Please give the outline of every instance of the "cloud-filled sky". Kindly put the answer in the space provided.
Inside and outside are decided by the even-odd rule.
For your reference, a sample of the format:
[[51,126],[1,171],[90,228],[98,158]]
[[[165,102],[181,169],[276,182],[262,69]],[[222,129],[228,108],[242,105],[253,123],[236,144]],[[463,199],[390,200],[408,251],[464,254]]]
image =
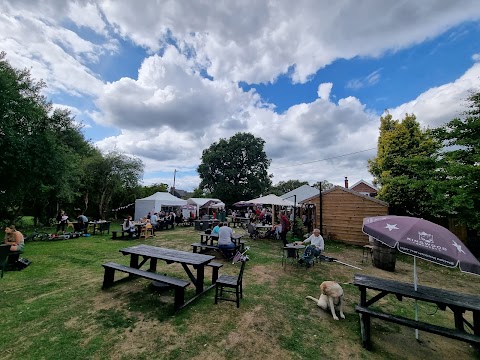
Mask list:
[[175,168],[177,189],[193,190],[200,183],[196,170],[203,150],[221,138],[228,138],[238,132],[249,132],[264,139],[267,156],[273,160],[270,169],[274,183],[294,179],[314,183],[323,179],[339,185],[347,175],[352,184],[361,179],[372,181],[367,168],[367,160],[375,156],[380,115],[387,109],[398,119],[413,112],[424,127],[435,127],[459,115],[464,109],[469,91],[480,91],[480,3],[476,0],[375,0],[223,1],[193,0],[189,1],[109,0],[99,1],[27,0],[5,0],[0,3],[0,50],[7,52],[7,60],[17,68],[30,68],[33,76],[47,82],[46,94],[57,107],[67,107],[84,126],[84,134],[103,151],[117,149],[141,158],[146,166],[144,183],[164,182],[172,186]]

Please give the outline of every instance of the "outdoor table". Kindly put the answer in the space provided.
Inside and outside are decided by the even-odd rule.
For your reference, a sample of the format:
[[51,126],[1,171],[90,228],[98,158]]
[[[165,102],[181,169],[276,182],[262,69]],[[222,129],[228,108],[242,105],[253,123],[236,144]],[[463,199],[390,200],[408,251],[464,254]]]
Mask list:
[[292,265],[294,261],[299,259],[299,250],[305,248],[305,245],[301,245],[287,244],[283,249],[282,266],[286,266],[287,259],[291,259],[291,260]]
[[[214,234],[202,233],[200,235],[200,243],[209,245],[213,246],[214,245],[213,241],[218,241],[218,234]],[[240,241],[243,236],[242,234],[233,234],[232,239],[236,246],[238,246],[242,243]]]
[[[415,291],[413,283],[405,283],[392,280],[383,279],[356,273],[354,277],[354,285],[360,288],[360,301],[355,310],[359,313],[363,346],[368,349],[371,347],[370,340],[370,316],[379,318],[383,320],[392,322],[471,343],[478,345],[480,344],[480,296],[455,292],[441,289],[418,285]],[[436,304],[438,308],[445,311],[447,307],[453,311],[455,330],[445,327],[405,318],[388,313],[384,306],[381,312],[369,308],[374,304],[378,307],[382,305],[377,301],[389,294],[393,294],[400,302],[405,297],[432,303]],[[471,311],[473,315],[473,324],[466,320],[463,315],[467,311]],[[378,291],[378,294],[367,300],[367,289]],[[474,333],[472,334],[465,332],[465,325]]]
[[255,228],[260,234],[260,231],[263,237],[266,233],[267,232],[272,229],[272,225],[255,224]]
[[[124,255],[130,255],[130,267],[139,269],[150,259],[149,271],[156,272],[157,262],[159,260],[163,260],[168,264],[177,263],[181,264],[186,273],[196,288],[196,296],[188,301],[185,305],[186,305],[214,286],[214,284],[208,288],[204,290],[204,280],[205,266],[215,258],[215,256],[193,253],[141,244],[134,246],[122,249],[119,251]],[[196,276],[193,274],[188,265],[192,266],[196,271]],[[140,263],[139,261],[140,255],[143,259]]]
[[233,225],[233,227],[237,227],[237,225],[243,226],[241,225],[246,224],[251,220],[249,218],[243,217],[234,217],[231,222],[228,223],[228,226]]
[[[89,220],[87,229],[89,229],[93,228],[93,231],[91,231],[91,234],[94,235],[96,234],[97,226],[108,226],[108,233],[109,231],[109,227],[107,224],[111,223],[108,221],[90,221]],[[101,228],[97,229],[102,232],[103,232]],[[105,230],[107,230],[106,228]],[[89,230],[88,232],[90,232]]]
[[135,233],[135,237],[138,238],[139,238],[142,228],[143,227],[147,224],[146,223],[140,222],[134,222],[135,229],[136,229]]

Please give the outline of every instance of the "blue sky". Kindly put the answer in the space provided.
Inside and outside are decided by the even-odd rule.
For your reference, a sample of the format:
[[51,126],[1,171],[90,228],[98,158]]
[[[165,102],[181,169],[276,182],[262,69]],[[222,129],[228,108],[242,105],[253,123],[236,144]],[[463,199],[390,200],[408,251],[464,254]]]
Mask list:
[[399,119],[407,112],[416,115],[422,126],[435,127],[458,115],[469,92],[480,88],[480,5],[474,0],[446,1],[348,1],[254,1],[224,2],[194,1],[180,3],[140,1],[58,1],[23,0],[3,2],[0,6],[0,43],[12,65],[19,68],[28,67],[35,78],[43,78],[49,86],[45,93],[58,107],[68,107],[84,127],[85,135],[103,151],[119,150],[142,159],[145,165],[144,183],[164,182],[172,186],[173,172],[177,170],[177,188],[192,190],[200,183],[196,171],[202,151],[220,138],[228,138],[239,131],[246,131],[264,139],[267,156],[272,159],[271,171],[274,183],[291,179],[313,182],[324,180],[340,185],[346,175],[352,184],[361,179],[372,180],[367,167],[368,159],[374,156],[377,142],[379,118],[386,109]]

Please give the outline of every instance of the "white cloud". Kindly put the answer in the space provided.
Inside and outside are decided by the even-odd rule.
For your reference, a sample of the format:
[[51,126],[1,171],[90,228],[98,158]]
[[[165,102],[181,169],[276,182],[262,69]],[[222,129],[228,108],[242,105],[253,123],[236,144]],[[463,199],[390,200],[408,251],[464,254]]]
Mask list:
[[317,93],[319,98],[324,100],[328,100],[329,99],[331,90],[333,86],[333,83],[323,83],[319,85]]
[[459,117],[466,108],[466,101],[471,91],[480,91],[480,63],[475,63],[472,67],[465,72],[460,78],[451,83],[432,88],[421,94],[415,99],[399,106],[389,110],[394,119],[403,119],[406,113],[414,113],[421,125],[425,127],[436,127],[441,125],[456,117]]
[[272,81],[280,74],[285,73],[292,67],[292,79],[297,82],[304,82],[319,69],[339,58],[349,59],[358,56],[378,56],[388,50],[397,50],[423,41],[437,35],[458,23],[480,17],[480,8],[476,0],[467,0],[452,2],[440,2],[433,0],[416,1],[412,0],[396,3],[377,1],[358,2],[354,0],[339,2],[320,2],[313,0],[305,0],[294,3],[288,0],[265,1],[245,0],[241,2],[213,2],[209,1],[181,2],[171,2],[159,4],[157,9],[150,1],[147,6],[141,6],[128,0],[118,1],[107,0],[99,5],[107,18],[122,36],[129,37],[136,43],[156,51],[163,46],[167,38],[172,37],[182,46],[193,47],[197,61],[207,66],[209,74],[216,78],[253,83]]
[[478,53],[472,55],[472,59],[477,62],[478,61],[480,61],[480,54]]
[[[336,104],[328,99],[333,83],[326,83],[319,86],[318,97],[314,102],[292,106],[284,114],[278,115],[269,107],[259,102],[258,95],[252,91],[245,93],[236,84],[218,80],[203,80],[194,70],[194,64],[173,48],[168,48],[163,57],[155,55],[145,60],[139,72],[138,80],[125,78],[105,86],[106,90],[97,103],[100,112],[96,116],[96,122],[124,129],[120,135],[99,141],[97,145],[103,150],[116,148],[141,157],[149,173],[164,171],[171,172],[182,167],[184,172],[194,171],[199,164],[202,151],[220,138],[228,138],[239,131],[247,131],[266,140],[265,150],[271,159],[275,182],[296,178],[313,182],[317,181],[320,173],[334,177],[329,181],[343,181],[343,177],[352,171],[352,167],[362,167],[363,178],[367,176],[366,161],[373,153],[361,153],[357,156],[307,166],[283,167],[286,165],[325,158],[375,147],[378,124],[376,115],[368,112],[360,101],[353,97],[341,99]],[[329,166],[337,170],[326,170]]]
[[[96,111],[83,110],[80,116],[90,116],[97,124],[119,128],[120,135],[101,140],[96,144],[103,150],[116,148],[141,157],[145,163],[148,181],[150,174],[180,169],[187,175],[198,167],[202,151],[220,138],[227,138],[239,131],[247,131],[265,139],[267,155],[272,158],[273,181],[297,179],[313,182],[325,179],[340,185],[346,175],[353,181],[371,178],[367,170],[367,161],[375,152],[362,150],[375,148],[378,135],[378,115],[373,113],[357,97],[347,96],[337,101],[330,98],[333,83],[319,84],[315,101],[293,105],[281,114],[274,113],[272,104],[264,104],[255,91],[245,92],[238,84],[239,80],[249,83],[274,82],[280,74],[290,74],[294,82],[305,82],[321,68],[340,58],[379,56],[388,51],[395,51],[434,37],[461,22],[480,18],[480,8],[475,0],[440,2],[435,0],[391,2],[368,1],[320,2],[312,0],[288,1],[271,1],[214,2],[203,0],[191,2],[163,2],[114,0],[96,1],[11,0],[0,3],[0,41],[9,61],[17,68],[31,67],[34,78],[44,78],[51,92],[64,92],[78,96],[85,94],[95,97]],[[470,88],[479,88],[479,62],[457,80],[426,91],[414,100],[390,110],[399,119],[406,112],[414,112],[423,125],[435,126],[458,115]],[[136,78],[125,77],[107,84],[89,68],[110,54],[118,51],[121,38],[147,48],[152,54],[143,61]],[[374,85],[381,80],[381,68],[362,78],[350,80],[351,89]],[[198,176],[188,175],[176,185],[189,190],[198,185]],[[322,159],[328,160],[297,166],[293,165]],[[476,53],[471,59],[478,61],[480,56]],[[90,39],[84,33],[95,33]],[[210,77],[200,76],[206,71]],[[337,157],[349,153],[353,155]]]
[[[106,39],[104,44],[95,44],[83,38],[73,31],[62,26],[61,21],[69,10],[65,2],[54,3],[45,1],[37,2],[18,1],[14,3],[4,2],[0,5],[0,30],[0,41],[2,48],[7,54],[7,58],[16,68],[30,68],[34,78],[44,80],[48,85],[47,92],[52,93],[61,91],[72,95],[89,94],[98,94],[102,87],[102,83],[95,74],[90,71],[88,64],[99,60],[100,56],[106,52],[116,51],[116,42],[111,39]],[[80,3],[72,3],[73,8],[81,11]],[[83,25],[93,26],[93,22],[87,22]],[[88,16],[92,18],[92,13],[88,10]],[[87,4],[85,9],[92,7]]]
[[356,90],[367,86],[371,86],[377,84],[379,81],[381,77],[380,73],[381,69],[379,69],[369,74],[369,75],[362,79],[353,79],[349,81],[346,85],[347,88]]

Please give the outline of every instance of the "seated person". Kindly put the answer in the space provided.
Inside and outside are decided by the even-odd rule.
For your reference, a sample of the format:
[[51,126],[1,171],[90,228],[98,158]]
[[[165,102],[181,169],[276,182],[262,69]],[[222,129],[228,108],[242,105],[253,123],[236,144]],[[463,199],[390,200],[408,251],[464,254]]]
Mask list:
[[16,229],[14,225],[10,225],[5,228],[5,235],[4,244],[6,244],[10,245],[10,251],[19,251],[23,252],[24,248],[24,237],[22,233]]
[[132,237],[136,230],[135,231],[135,226],[133,222],[132,221],[132,217],[128,215],[127,219],[125,219],[122,225],[122,231],[125,231],[129,233],[130,237]]
[[272,226],[272,228],[265,233],[264,238],[272,238],[279,239],[280,237],[280,233],[282,228],[280,222],[276,221],[278,222]]
[[310,237],[303,241],[299,241],[294,243],[296,245],[304,245],[310,243],[311,243],[311,246],[314,246],[313,252],[313,256],[319,256],[324,249],[324,240],[322,236],[320,234],[320,230],[318,229],[314,229],[312,234]]
[[215,234],[218,235],[220,228],[219,224],[218,224],[211,230],[211,234]]
[[218,246],[224,255],[224,256],[228,258],[232,256],[235,248],[235,244],[232,240],[233,234],[233,230],[222,222],[219,223],[218,242]]

